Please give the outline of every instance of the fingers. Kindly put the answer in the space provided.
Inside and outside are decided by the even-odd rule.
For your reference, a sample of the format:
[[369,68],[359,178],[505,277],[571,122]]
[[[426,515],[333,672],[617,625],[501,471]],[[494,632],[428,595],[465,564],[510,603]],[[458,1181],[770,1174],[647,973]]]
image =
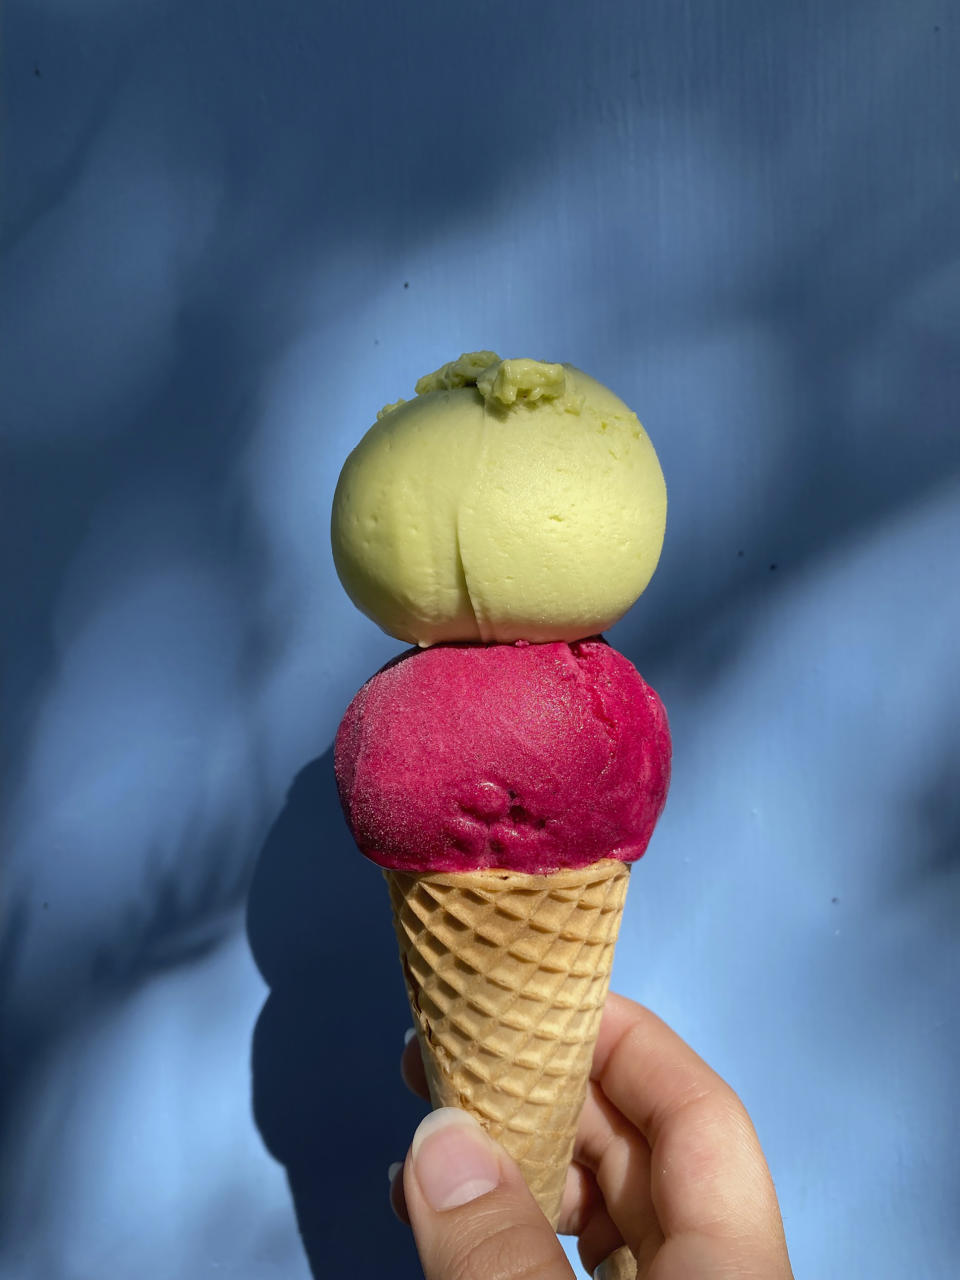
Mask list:
[[560,1234],[577,1236],[580,1256],[587,1274],[593,1275],[599,1264],[617,1251],[623,1244],[623,1237],[608,1213],[594,1175],[582,1165],[573,1162],[568,1170],[559,1226]]
[[425,1100],[429,1100],[429,1092],[418,1040],[414,1031],[411,1027],[407,1033],[407,1037],[401,1059],[401,1075],[404,1082],[411,1091]]
[[603,1207],[603,1201],[593,1173],[586,1167],[574,1161],[568,1168],[559,1219],[558,1234],[580,1236],[591,1218]]
[[[600,1262],[609,1257],[623,1244],[623,1237],[607,1212],[594,1175],[583,1165],[574,1163],[569,1167],[559,1222],[559,1234],[579,1237],[580,1255],[588,1274],[592,1274]],[[412,1030],[408,1032],[401,1060],[401,1075],[410,1090],[425,1099],[429,1097],[419,1044]],[[390,1202],[394,1213],[405,1225],[410,1225],[403,1189],[402,1164],[391,1166]]]
[[[573,1162],[568,1169],[565,1189],[559,1221],[558,1234],[581,1237],[586,1231],[597,1236],[599,1219],[607,1224],[599,1237],[597,1262],[622,1243],[622,1238],[607,1214],[594,1175],[582,1165]],[[410,1227],[403,1187],[403,1162],[395,1162],[387,1169],[390,1188],[389,1197],[392,1210],[400,1221]]]
[[585,1108],[587,1129],[577,1157],[593,1168],[611,1214],[630,1243],[617,1193],[623,1179],[639,1179],[637,1146],[617,1120],[617,1111],[641,1132],[649,1148],[649,1197],[664,1237],[704,1237],[731,1242],[730,1257],[742,1258],[742,1266],[768,1266],[770,1276],[789,1275],[782,1225],[773,1186],[756,1134],[743,1105],[730,1087],[669,1028],[648,1010],[613,994],[608,999],[594,1060],[592,1110]]
[[608,1098],[644,1135],[652,1148],[662,1128],[675,1113],[699,1097],[719,1093],[734,1096],[722,1079],[672,1030],[649,1010],[613,992],[607,998],[594,1056],[592,1075]]
[[591,1080],[580,1119],[573,1157],[593,1173],[607,1210],[622,1239],[636,1255],[642,1276],[645,1267],[663,1243],[663,1235],[651,1198],[650,1149],[642,1134],[615,1108],[595,1082]]
[[[661,1249],[695,1274],[710,1274],[707,1265],[749,1268],[770,1278],[791,1276],[776,1195],[756,1135],[738,1096],[675,1033],[648,1010],[612,993],[608,998],[595,1055],[593,1076],[582,1115],[560,1222],[561,1233],[579,1235],[581,1256],[589,1273],[623,1241],[636,1253],[641,1276]],[[408,1087],[425,1099],[429,1094],[416,1037],[407,1042],[400,1067]],[[406,1220],[402,1179],[396,1178],[390,1194],[396,1211]]]
[[404,1225],[409,1226],[410,1222],[406,1207],[403,1185],[403,1162],[395,1162],[388,1168],[388,1176],[390,1185],[389,1198],[391,1207],[395,1215]]
[[[607,1212],[595,1178],[592,1172],[580,1164],[574,1163],[569,1166],[559,1224],[559,1234],[578,1237],[580,1256],[587,1274],[593,1275],[600,1263],[611,1258],[623,1245],[623,1237]],[[403,1164],[397,1163],[390,1167],[390,1202],[395,1215],[409,1227],[410,1223],[404,1192]]]
[[528,1280],[573,1280],[573,1275],[554,1232],[539,1209],[515,1164],[468,1114],[450,1107],[430,1113],[417,1129],[403,1172],[404,1197],[426,1280]]

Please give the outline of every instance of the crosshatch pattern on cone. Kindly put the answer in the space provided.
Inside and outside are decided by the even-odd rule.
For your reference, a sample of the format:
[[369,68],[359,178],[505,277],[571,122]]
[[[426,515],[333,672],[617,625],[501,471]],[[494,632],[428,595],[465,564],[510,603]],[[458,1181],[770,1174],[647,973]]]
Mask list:
[[585,1094],[629,878],[630,865],[609,858],[586,867],[540,875],[495,871],[425,874],[385,871],[406,984],[434,1106],[457,1106],[472,1112],[518,1163],[546,1215],[556,1225],[576,1128]]

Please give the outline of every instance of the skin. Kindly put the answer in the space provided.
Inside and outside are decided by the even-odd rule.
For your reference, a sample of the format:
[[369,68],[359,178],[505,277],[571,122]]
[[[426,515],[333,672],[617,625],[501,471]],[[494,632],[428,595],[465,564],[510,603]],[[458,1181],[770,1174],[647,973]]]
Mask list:
[[[592,1275],[598,1266],[626,1246],[635,1258],[637,1280],[793,1280],[774,1186],[749,1115],[732,1089],[652,1012],[614,993],[608,997],[565,1193],[559,1233],[577,1235],[584,1268]],[[431,1206],[449,1166],[448,1133],[424,1141],[416,1137],[399,1176],[392,1178],[391,1199],[397,1214],[412,1226],[427,1280],[571,1280],[573,1274],[554,1235],[509,1157],[480,1131],[472,1135],[489,1149],[497,1184],[467,1202],[438,1211]],[[401,1067],[407,1085],[424,1099],[428,1094],[416,1039],[404,1049]],[[611,1260],[601,1275],[624,1275]]]

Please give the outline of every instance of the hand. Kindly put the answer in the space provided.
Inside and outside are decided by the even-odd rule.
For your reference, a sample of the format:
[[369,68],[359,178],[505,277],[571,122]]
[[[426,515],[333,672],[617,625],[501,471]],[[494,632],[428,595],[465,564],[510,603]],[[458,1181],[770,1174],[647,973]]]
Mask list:
[[[627,1245],[636,1261],[638,1280],[793,1280],[773,1184],[750,1119],[738,1097],[684,1042],[649,1010],[611,993],[606,1005],[564,1197],[559,1232],[578,1236],[583,1267],[592,1275],[603,1262],[611,1276]],[[412,1226],[427,1280],[571,1280],[572,1272],[555,1235],[527,1189],[515,1164],[465,1112],[447,1108],[428,1115],[418,1128],[400,1176],[392,1177],[391,1196],[396,1212]],[[416,1039],[403,1050],[402,1071],[408,1086],[425,1098],[428,1092]]]

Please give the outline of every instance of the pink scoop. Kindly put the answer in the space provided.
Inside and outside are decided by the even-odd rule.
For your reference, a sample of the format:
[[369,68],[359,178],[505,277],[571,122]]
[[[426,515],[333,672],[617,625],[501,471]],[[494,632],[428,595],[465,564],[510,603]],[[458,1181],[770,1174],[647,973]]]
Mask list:
[[350,704],[336,736],[334,759],[336,779],[346,817],[361,852],[381,866],[417,872],[495,868],[534,873],[583,866],[603,858],[632,861],[642,856],[664,804],[670,776],[670,736],[664,707],[630,662],[600,638],[567,644],[446,644],[404,653],[367,681]]

